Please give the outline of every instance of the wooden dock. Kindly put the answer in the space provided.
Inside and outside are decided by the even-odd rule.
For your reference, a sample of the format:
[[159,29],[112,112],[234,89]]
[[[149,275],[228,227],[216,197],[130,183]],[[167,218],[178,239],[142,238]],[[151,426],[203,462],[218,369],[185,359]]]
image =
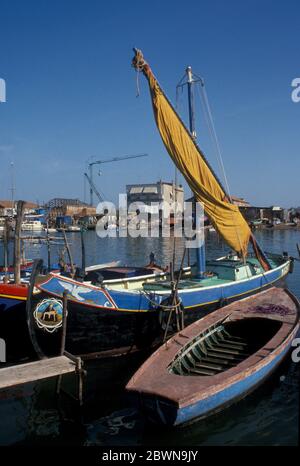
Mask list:
[[54,357],[33,362],[13,366],[0,369],[0,390],[38,381],[67,374],[76,372],[76,362],[64,355],[62,356]]

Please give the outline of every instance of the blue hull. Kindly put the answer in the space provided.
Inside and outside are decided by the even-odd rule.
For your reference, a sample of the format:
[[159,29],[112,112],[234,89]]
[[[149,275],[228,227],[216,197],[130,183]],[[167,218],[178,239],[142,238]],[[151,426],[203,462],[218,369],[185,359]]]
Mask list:
[[[61,299],[65,290],[67,291],[69,312],[68,319],[67,345],[68,351],[78,354],[103,351],[109,351],[117,349],[121,352],[133,347],[144,349],[153,345],[163,335],[168,313],[161,311],[159,307],[162,301],[171,294],[169,290],[149,294],[143,291],[122,290],[118,291],[82,283],[53,273],[46,281],[39,285],[42,294],[32,296],[32,310],[36,303],[49,296]],[[182,301],[185,326],[228,303],[253,294],[274,284],[279,284],[289,269],[289,264],[287,263],[268,272],[264,275],[237,282],[231,282],[221,285],[201,288],[201,281],[199,281],[200,287],[179,291],[179,296]],[[49,345],[57,345],[54,336],[41,335],[41,345],[45,345],[45,339],[49,340]],[[176,331],[176,324],[173,318],[169,327],[170,332]]]
[[179,408],[166,400],[155,399],[144,395],[142,401],[142,405],[151,420],[165,425],[176,426],[188,423],[192,421],[207,417],[227,407],[241,399],[250,393],[268,378],[276,369],[288,354],[291,346],[291,340],[289,337],[289,343],[286,344],[280,353],[267,364],[250,375],[212,395],[195,403],[182,408]]
[[[69,299],[84,307],[93,307],[94,310],[98,310],[125,312],[146,312],[156,310],[164,299],[170,295],[170,290],[155,292],[119,290],[121,291],[112,290],[108,288],[104,290],[100,287],[87,286],[82,283],[63,277],[54,274],[51,279],[41,285],[41,289],[45,292],[58,297],[62,297],[64,290],[67,290]],[[212,306],[212,309],[219,307],[221,302],[227,303],[253,294],[279,282],[285,277],[289,270],[289,263],[285,263],[278,267],[263,274],[239,281],[233,281],[228,283],[204,287],[199,280],[199,287],[181,290],[178,293],[187,315],[191,311],[200,309],[204,306]]]
[[[197,309],[204,306],[213,305],[217,305],[222,301],[228,302],[245,297],[279,282],[284,276],[280,270],[272,270],[267,275],[260,277],[254,277],[248,280],[224,285],[219,285],[215,287],[200,288],[196,289],[181,291],[178,294],[186,311]],[[110,289],[109,293],[119,311],[148,311],[154,308],[153,302],[159,305],[162,300],[170,294],[170,291],[164,293],[135,293],[120,291],[111,291]]]

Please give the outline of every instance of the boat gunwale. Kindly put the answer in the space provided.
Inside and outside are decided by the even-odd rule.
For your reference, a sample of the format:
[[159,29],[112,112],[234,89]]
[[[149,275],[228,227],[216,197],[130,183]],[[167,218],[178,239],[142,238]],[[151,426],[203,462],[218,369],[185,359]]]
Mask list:
[[[266,366],[284,350],[297,333],[299,329],[300,303],[298,299],[287,290],[272,287],[271,289],[263,291],[256,295],[261,297],[276,290],[277,293],[284,293],[293,301],[295,308],[295,317],[292,323],[282,322],[280,329],[262,347],[235,366],[215,375],[203,376],[179,375],[169,372],[168,368],[178,353],[187,343],[187,338],[191,340],[214,325],[218,325],[238,311],[230,309],[239,306],[248,301],[253,301],[254,296],[247,297],[231,304],[193,323],[185,329],[172,337],[167,342],[154,352],[152,356],[140,367],[127,384],[126,390],[136,392],[143,393],[146,397],[151,396],[170,403],[180,409],[196,403],[223,391],[227,387],[233,385],[242,380]],[[147,386],[149,377],[147,373],[153,364],[152,372],[156,373],[156,378],[163,382],[163,388],[151,385]],[[241,314],[236,320],[247,318],[261,318],[273,320],[271,316],[258,314],[253,312],[245,317]],[[164,350],[168,351],[165,358],[162,357],[163,362],[159,363],[159,359]],[[182,385],[189,386],[189,392],[186,387],[187,394],[182,395]],[[171,386],[170,392],[165,391]],[[182,348],[177,348],[182,342]],[[273,349],[266,349],[272,345]],[[275,344],[279,339],[279,345]],[[176,382],[180,380],[181,384]]]
[[[95,290],[99,290],[106,289],[110,292],[132,294],[134,295],[139,294],[148,294],[142,289],[117,289],[106,287],[105,286],[108,281],[104,281],[102,287],[93,285],[89,282],[79,282],[69,277],[63,276],[54,272],[50,272],[50,274],[46,277],[50,277],[46,281],[40,282],[41,284],[45,284],[49,282],[53,277],[59,279],[67,281],[81,286],[85,286],[91,289]],[[226,287],[251,281],[252,280],[269,275],[274,272],[278,271],[291,263],[290,258],[287,261],[281,264],[277,267],[266,272],[255,275],[251,277],[240,280],[231,280],[227,283],[211,286],[201,287],[189,289],[180,289],[179,293],[193,293],[197,291],[204,291],[214,288]],[[152,293],[159,296],[162,295],[169,295],[171,290],[160,290],[159,293],[155,292]],[[136,277],[132,277],[128,279],[120,279],[120,281],[127,281]],[[36,286],[39,290],[41,288],[38,283]],[[270,285],[272,283],[266,283],[266,285]],[[141,275],[140,279],[144,278]],[[149,277],[147,274],[145,277]],[[149,289],[149,295],[151,292]]]
[[[88,285],[85,283],[76,281],[68,277],[62,277],[61,275],[50,272],[50,274],[43,278],[49,278],[34,286],[39,290],[39,293],[45,293],[60,298],[63,296],[57,293],[42,289],[39,285],[46,284],[53,278],[61,279],[73,284],[83,286],[103,293],[105,289],[110,296],[111,301],[116,300],[109,294],[112,292],[116,294],[127,295],[131,294],[132,296],[143,295],[147,298],[147,293],[142,290],[124,290],[126,289],[117,290],[106,288],[101,288],[90,284]],[[79,304],[85,307],[104,311],[130,313],[140,313],[157,312],[156,308],[151,309],[147,308],[146,309],[142,308],[137,309],[118,307],[115,303],[115,307],[107,307],[94,303],[88,303],[84,301],[80,301],[69,295],[68,299],[75,304]],[[208,290],[213,288],[216,289],[222,287],[234,286],[242,282],[246,282],[259,277],[259,274],[249,279],[242,280],[237,282],[233,281],[229,283],[211,287],[194,288],[191,290],[180,290],[180,293],[191,293]],[[231,300],[239,296],[246,294],[251,294],[258,290],[262,290],[266,287],[272,287],[274,283],[284,278],[288,271],[280,277],[279,277],[256,288],[251,289],[241,293],[234,294],[230,296],[226,297],[226,299]],[[189,306],[185,306],[185,310],[189,310],[217,303],[219,299],[210,301],[198,303]],[[170,295],[170,291],[165,291],[160,293],[152,293],[156,296]],[[277,268],[279,269],[287,265],[291,261],[287,261]],[[273,269],[265,273],[272,273],[278,269]],[[243,299],[245,299],[252,296],[244,297]],[[157,303],[157,307],[159,307],[159,303]]]

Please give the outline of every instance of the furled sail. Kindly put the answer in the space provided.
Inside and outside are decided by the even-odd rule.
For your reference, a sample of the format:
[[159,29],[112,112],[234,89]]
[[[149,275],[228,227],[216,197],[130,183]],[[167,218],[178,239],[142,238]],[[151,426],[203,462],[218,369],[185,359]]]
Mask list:
[[197,201],[203,203],[206,213],[210,218],[213,225],[230,247],[243,257],[247,255],[248,244],[251,236],[251,231],[246,221],[240,212],[238,207],[229,202],[225,192],[213,172],[200,149],[192,138],[189,132],[164,94],[152,72],[149,66],[145,61],[142,54],[139,50],[135,50],[136,53],[132,63],[138,71],[142,71],[148,80],[156,123],[162,139],[167,150],[170,156],[186,180],[193,192]]

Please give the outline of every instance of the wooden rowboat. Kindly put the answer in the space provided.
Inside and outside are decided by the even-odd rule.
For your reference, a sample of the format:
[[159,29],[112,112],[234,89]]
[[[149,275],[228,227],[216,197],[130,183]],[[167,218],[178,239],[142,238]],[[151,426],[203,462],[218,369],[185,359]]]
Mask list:
[[178,425],[207,416],[244,397],[266,379],[277,367],[288,353],[292,342],[299,328],[299,302],[289,291],[278,288],[271,288],[254,296],[231,304],[201,319],[175,335],[162,346],[145,362],[128,383],[126,389],[138,398],[147,416],[153,421],[169,425]]

